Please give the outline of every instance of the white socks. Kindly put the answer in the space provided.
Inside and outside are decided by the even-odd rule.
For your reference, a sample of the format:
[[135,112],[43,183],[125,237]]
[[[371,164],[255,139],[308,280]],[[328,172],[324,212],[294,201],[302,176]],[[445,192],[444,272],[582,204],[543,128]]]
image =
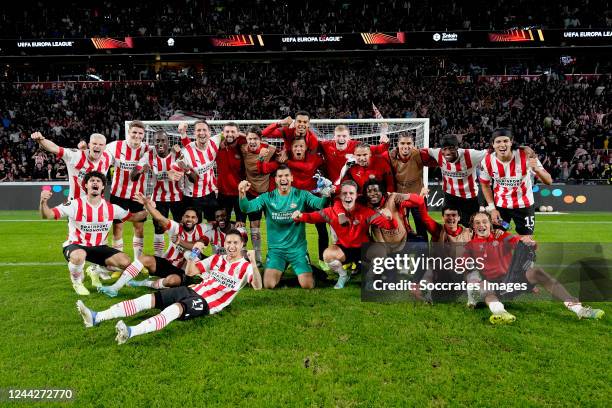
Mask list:
[[112,247],[116,249],[123,252],[124,246],[123,239],[115,240],[113,238]]
[[134,235],[132,242],[133,245],[134,259],[138,259],[142,254],[143,252],[144,242],[144,238],[139,238],[135,236]]
[[504,306],[501,302],[497,301],[493,301],[488,304],[488,306],[493,315],[497,315],[501,314],[506,311]]
[[70,272],[70,274],[71,280],[73,284],[80,284],[83,282],[84,278],[83,270],[84,268],[84,263],[79,265],[74,264],[70,262],[68,264],[68,268]]
[[255,251],[256,257],[256,261],[261,264],[261,239],[260,228],[251,228],[250,231],[253,248]]
[[163,255],[165,247],[164,234],[154,234],[154,238],[153,242],[154,252],[155,256],[161,257]]
[[337,273],[341,277],[345,276],[347,275],[347,271],[342,267],[342,263],[338,260],[334,260],[330,262],[326,262],[330,269]]
[[151,309],[154,299],[154,294],[147,294],[137,298],[118,303],[103,311],[97,313],[96,318],[96,323],[107,320],[131,316],[141,311]]
[[113,289],[118,291],[120,289],[129,281],[138,275],[143,268],[143,264],[137,259],[136,259],[126,268],[118,280],[111,286]]
[[163,329],[166,325],[180,317],[181,313],[181,307],[176,303],[167,307],[160,313],[142,322],[135,326],[130,326],[130,337],[131,337]]
[[578,315],[583,308],[581,302],[571,302],[565,301],[567,302],[563,302],[566,307],[570,310]]

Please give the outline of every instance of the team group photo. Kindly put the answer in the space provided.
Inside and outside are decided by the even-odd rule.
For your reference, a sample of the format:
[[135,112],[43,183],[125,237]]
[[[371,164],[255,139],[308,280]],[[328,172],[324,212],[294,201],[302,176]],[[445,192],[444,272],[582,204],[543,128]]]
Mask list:
[[112,1],[70,7],[31,3],[28,13],[4,12],[0,56],[3,62],[0,147],[0,218],[5,244],[0,258],[3,346],[0,400],[4,402],[71,403],[80,406],[491,406],[607,406],[610,394],[610,314],[612,303],[611,179],[612,65],[604,29],[612,24],[612,11],[605,1],[587,6],[501,3],[482,7],[461,2],[307,2],[303,4],[190,1],[117,3]]

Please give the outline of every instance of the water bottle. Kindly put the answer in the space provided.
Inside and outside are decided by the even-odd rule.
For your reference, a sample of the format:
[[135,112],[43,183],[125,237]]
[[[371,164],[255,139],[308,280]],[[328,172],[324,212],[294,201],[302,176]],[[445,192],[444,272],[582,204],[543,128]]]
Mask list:
[[194,261],[199,260],[201,252],[200,249],[196,248],[193,248],[188,254],[187,260]]

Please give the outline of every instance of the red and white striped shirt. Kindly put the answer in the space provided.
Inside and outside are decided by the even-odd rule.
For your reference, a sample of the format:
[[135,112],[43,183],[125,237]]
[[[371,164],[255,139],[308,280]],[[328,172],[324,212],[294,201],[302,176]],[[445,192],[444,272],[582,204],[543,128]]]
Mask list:
[[[515,149],[511,161],[505,163],[496,158],[495,153],[487,154],[482,162],[482,170],[480,176],[480,182],[489,184],[493,179],[494,183],[493,191],[494,195],[494,202],[497,207],[513,209],[530,207],[534,204],[532,176],[534,173],[527,165],[527,155],[523,149]],[[542,169],[542,165],[538,159],[537,167]]]
[[[171,170],[177,159],[175,152],[171,152],[164,158],[159,157],[154,149],[150,149],[140,160],[137,166],[137,170],[141,170],[145,164],[148,165],[155,181],[152,197],[152,201],[167,202],[174,202],[182,200],[183,195],[179,181],[173,181],[168,178],[168,171]],[[140,178],[145,178],[142,174]]]
[[253,276],[253,270],[250,262],[242,257],[230,263],[225,255],[216,254],[209,257],[202,261],[197,261],[196,266],[202,272],[201,276],[203,280],[200,284],[191,287],[192,289],[202,297],[207,303],[211,314],[217,313],[230,304],[235,297],[239,290],[243,288],[246,284],[252,282]]
[[69,185],[69,198],[76,198],[87,195],[82,185],[83,179],[88,172],[97,171],[106,175],[109,169],[111,161],[109,154],[105,151],[97,162],[92,162],[89,157],[89,151],[67,149],[60,147],[57,157],[62,159],[66,164],[68,173]]
[[131,215],[129,211],[122,208],[103,199],[100,202],[97,206],[93,206],[87,201],[87,197],[83,196],[72,200],[65,204],[52,208],[55,219],[65,217],[69,217],[69,231],[68,238],[63,245],[64,247],[71,244],[76,244],[89,247],[93,246],[106,245],[109,232],[112,227],[114,219],[124,221]]
[[215,161],[220,143],[220,135],[210,137],[205,151],[196,148],[196,142],[189,143],[182,151],[183,159],[187,165],[194,169],[196,178],[196,183],[192,183],[188,176],[186,177],[185,188],[184,192],[186,196],[197,198],[203,197],[217,190],[217,182],[215,174]]
[[443,181],[443,190],[448,194],[466,199],[477,198],[478,194],[478,189],[476,169],[487,153],[487,150],[462,149],[458,148],[458,158],[454,163],[450,162],[445,159],[441,148],[427,148],[428,154],[437,161],[442,173]]
[[[215,254],[225,254],[226,252],[224,246],[225,239],[226,233],[221,230],[218,226],[211,224],[207,224],[204,230],[204,234],[207,239],[212,246],[213,252]],[[236,228],[240,233],[246,245],[248,235],[246,229],[242,227]]]
[[[170,219],[166,227],[166,232],[171,238],[177,235],[179,239],[188,242],[196,242],[200,240],[204,237],[204,232],[205,224],[198,224],[190,231],[186,231],[182,225]],[[179,268],[183,268],[185,261],[184,256],[185,248],[176,244],[171,240],[168,248],[164,254],[163,257],[169,261],[175,266]]]
[[130,172],[138,166],[139,160],[149,151],[149,146],[143,143],[138,148],[134,149],[129,146],[127,141],[122,140],[109,143],[106,148],[106,152],[109,153],[114,170],[111,191],[111,195],[121,198],[128,199],[133,199],[136,193],[144,191],[144,176],[133,182],[130,179]]

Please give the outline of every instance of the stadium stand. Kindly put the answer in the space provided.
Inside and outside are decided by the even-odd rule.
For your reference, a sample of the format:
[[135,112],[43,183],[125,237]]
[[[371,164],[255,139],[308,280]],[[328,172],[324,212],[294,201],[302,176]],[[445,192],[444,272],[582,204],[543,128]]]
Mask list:
[[0,181],[63,179],[66,173],[62,161],[41,152],[29,137],[32,130],[41,130],[61,146],[73,146],[93,132],[103,133],[111,140],[123,138],[123,121],[134,119],[165,120],[179,110],[196,112],[215,119],[247,119],[280,118],[299,110],[306,110],[320,118],[367,118],[372,116],[371,103],[375,102],[385,117],[430,117],[432,145],[442,135],[448,133],[458,134],[463,143],[473,148],[487,148],[491,130],[500,125],[513,127],[518,142],[533,146],[544,165],[556,180],[580,182],[609,178],[611,156],[608,147],[611,131],[609,90],[612,83],[610,75],[574,77],[553,74],[535,78],[500,82],[493,77],[434,75],[426,62],[406,64],[406,60],[390,59],[379,60],[309,60],[307,64],[298,61],[276,64],[231,62],[207,67],[206,71],[193,71],[172,81],[161,75],[162,81],[115,82],[84,89],[73,84],[59,89],[39,89],[31,84],[8,82],[0,84],[4,97],[0,103]]
[[66,2],[50,8],[43,7],[40,1],[28,0],[21,8],[4,8],[0,13],[0,36],[7,38],[75,38],[87,36],[171,36],[210,34],[268,33],[303,34],[308,33],[443,30],[461,29],[472,30],[504,29],[519,26],[536,26],[549,28],[612,27],[612,14],[607,0],[591,0],[586,8],[568,0],[535,2],[526,0],[505,0],[496,2],[496,8],[490,8],[490,2],[483,0],[464,2],[453,0],[424,1],[404,0],[386,0],[374,3],[363,0],[322,1],[318,0],[300,1],[300,7],[293,7],[289,2],[277,0],[249,2],[209,0],[175,0],[140,3],[134,0],[98,0],[85,3],[74,1]]

